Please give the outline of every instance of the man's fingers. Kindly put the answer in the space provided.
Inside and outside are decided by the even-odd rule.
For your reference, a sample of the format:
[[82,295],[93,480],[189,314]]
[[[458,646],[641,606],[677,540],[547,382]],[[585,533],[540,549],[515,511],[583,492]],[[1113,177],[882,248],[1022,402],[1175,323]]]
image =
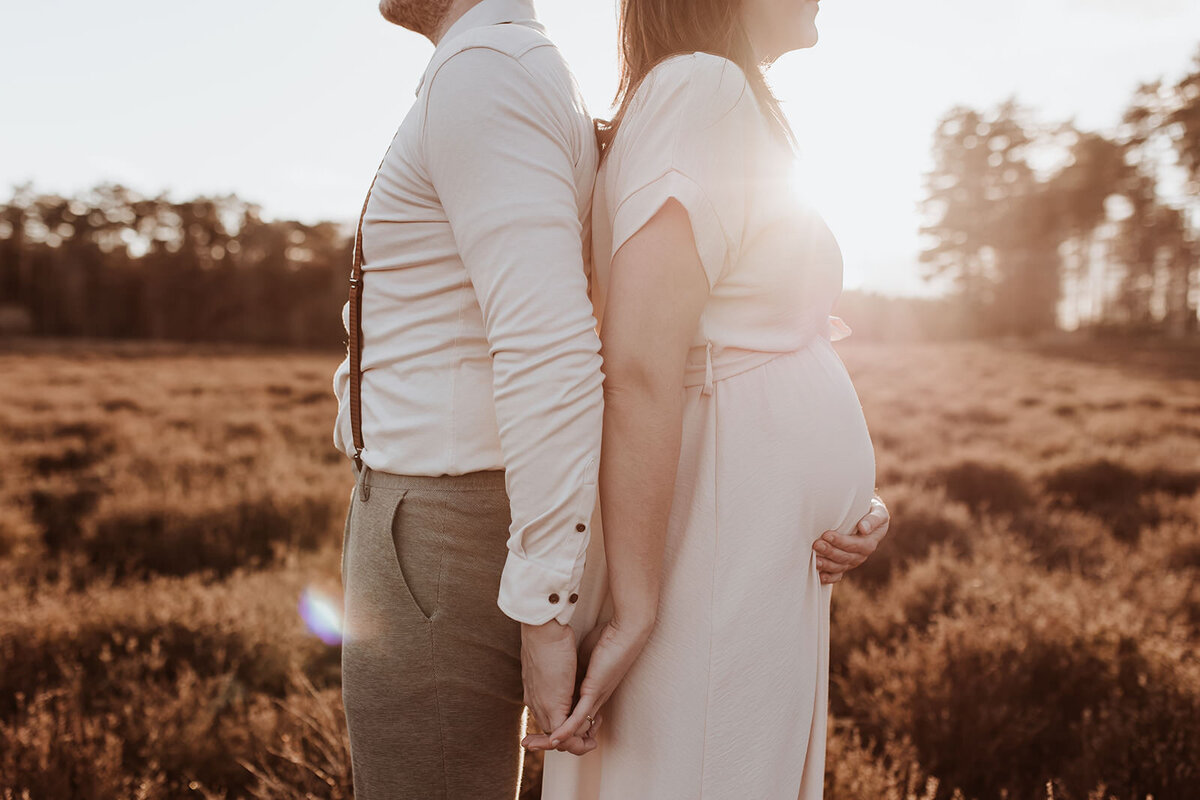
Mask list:
[[533,750],[546,750],[553,749],[549,735],[542,733],[531,733],[521,740],[522,747]]
[[527,734],[522,740],[522,745],[531,749],[552,749],[550,745],[551,738],[550,733],[552,729],[541,723],[539,715],[530,706],[526,727]]
[[[846,535],[835,532],[828,532],[821,537],[826,547],[830,547],[830,559],[846,561],[845,557],[841,559],[834,557],[838,550],[851,555],[849,557],[858,556],[865,557],[873,553],[877,546],[877,539],[872,536],[865,536],[856,534]],[[817,544],[817,552],[822,555],[826,555],[821,546]]]
[[562,742],[556,749],[560,751],[571,753],[578,756],[583,755],[594,749],[597,745],[594,739],[578,736],[572,736]]
[[852,565],[837,562],[821,557],[816,557],[816,565],[819,572],[826,573],[839,573],[844,572],[852,568]]
[[885,510],[873,510],[860,521],[857,526],[857,530],[860,535],[869,535],[875,532],[891,519]]
[[872,498],[870,510],[860,519],[853,533],[846,535],[834,530],[825,531],[812,545],[817,556],[816,562],[822,584],[835,583],[843,577],[844,573],[863,564],[875,551],[886,533],[890,522],[890,514],[881,499],[877,495]]
[[594,736],[603,722],[603,715],[599,713],[593,715],[594,721],[590,727],[585,727],[579,736],[571,736],[564,740],[556,747],[552,743],[551,733],[529,733],[521,742],[522,746],[530,750],[557,750],[569,752],[578,755],[584,754],[596,748],[598,744]]
[[546,718],[548,723],[544,729],[548,733],[553,731],[564,724],[567,718],[567,713],[564,711],[547,712]]
[[536,749],[552,749],[551,742],[552,738],[551,733],[565,721],[566,715],[563,711],[551,712],[540,710],[534,706],[530,706],[527,727],[527,738],[522,740],[523,746],[526,740],[544,743],[545,747],[539,745]]
[[840,546],[836,540],[832,541],[824,537],[813,543],[813,548],[818,555],[832,562],[854,566],[862,557],[857,550],[852,550]]
[[527,725],[527,730],[539,733],[548,733],[553,729],[553,725],[548,725],[546,721],[549,715],[546,712],[535,705],[528,705],[529,711]]
[[871,507],[869,511],[857,525],[857,530],[863,534],[870,534],[875,532],[879,528],[886,525],[890,522],[890,513],[880,498],[876,494],[871,501]]

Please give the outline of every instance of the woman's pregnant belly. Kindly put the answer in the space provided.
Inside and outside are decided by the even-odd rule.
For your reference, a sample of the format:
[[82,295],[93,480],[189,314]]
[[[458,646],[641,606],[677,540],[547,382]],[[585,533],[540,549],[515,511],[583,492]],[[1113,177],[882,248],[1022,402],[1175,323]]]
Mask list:
[[[828,529],[849,533],[869,509],[875,486],[875,456],[864,414],[848,372],[827,338],[818,335],[808,347],[779,356],[759,366],[716,382],[711,397],[690,388],[685,414],[684,438],[699,437],[684,445],[698,445],[693,453],[710,453],[717,527],[748,541],[758,541],[781,557],[807,556],[810,543]],[[689,475],[681,458],[678,502],[697,501],[696,487],[705,485],[704,475]],[[742,531],[747,526],[784,532],[782,536]],[[701,443],[707,436],[712,450]]]

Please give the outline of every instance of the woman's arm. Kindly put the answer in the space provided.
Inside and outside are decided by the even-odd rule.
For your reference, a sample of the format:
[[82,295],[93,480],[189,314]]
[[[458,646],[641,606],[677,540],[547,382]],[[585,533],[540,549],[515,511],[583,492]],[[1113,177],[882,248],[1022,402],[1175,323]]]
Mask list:
[[576,707],[566,722],[546,736],[532,735],[522,743],[533,749],[557,748],[585,753],[577,737],[588,737],[599,711],[641,651],[653,628],[660,593],[663,553],[681,443],[685,360],[708,293],[708,284],[695,243],[688,214],[682,205],[672,198],[614,254],[601,330],[605,399],[599,485],[608,575],[614,610],[613,619],[587,637],[580,659],[588,664]]
[[708,290],[686,210],[671,198],[650,221],[623,245],[613,260],[607,301],[601,327],[605,403],[599,484],[606,553],[615,619],[637,630],[653,625],[658,602],[663,552],[681,442],[684,364]]

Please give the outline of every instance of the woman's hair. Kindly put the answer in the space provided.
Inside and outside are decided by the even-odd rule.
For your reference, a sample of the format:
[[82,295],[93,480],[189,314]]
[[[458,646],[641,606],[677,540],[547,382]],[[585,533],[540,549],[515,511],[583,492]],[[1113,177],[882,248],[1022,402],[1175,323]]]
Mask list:
[[596,120],[597,140],[602,152],[606,153],[622,121],[637,88],[655,65],[674,55],[704,52],[730,59],[741,68],[757,98],[769,112],[778,133],[794,148],[796,140],[778,102],[765,81],[760,64],[755,59],[753,50],[742,20],[742,0],[619,0],[619,87],[614,101],[616,111],[611,121]]

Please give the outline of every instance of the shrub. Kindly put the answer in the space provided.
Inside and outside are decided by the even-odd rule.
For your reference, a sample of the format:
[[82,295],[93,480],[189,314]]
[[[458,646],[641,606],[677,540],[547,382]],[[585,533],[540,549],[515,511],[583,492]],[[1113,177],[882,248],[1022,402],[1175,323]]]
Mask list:
[[1200,486],[1200,473],[1175,471],[1159,468],[1143,473],[1108,459],[1100,459],[1062,467],[1044,478],[1045,489],[1058,504],[1070,506],[1103,518],[1118,539],[1129,543],[1136,542],[1143,528],[1159,523],[1162,519],[1161,509],[1150,500],[1143,498],[1143,493],[1162,492],[1177,496],[1193,494]]
[[[900,645],[910,637],[919,635],[940,616],[954,611],[960,595],[962,583],[968,579],[970,567],[944,548],[935,547],[928,556],[882,588],[864,587],[845,581],[836,585],[832,597],[830,645],[830,667],[832,675],[847,675],[847,663],[855,654],[872,645]],[[853,700],[842,692],[857,691],[848,685],[831,692],[831,704],[836,714],[849,713]]]
[[85,521],[97,505],[102,495],[103,488],[95,482],[87,482],[83,485],[68,485],[35,489],[29,495],[32,519],[40,527],[42,540],[50,554],[57,553],[69,548],[79,540]]
[[967,460],[940,470],[934,476],[945,488],[946,494],[950,499],[966,504],[976,516],[987,512],[1018,513],[1032,504],[1033,499],[1025,480],[1015,472],[1003,466],[971,460]]
[[1200,540],[1182,543],[1175,547],[1172,552],[1170,558],[1170,565],[1175,568],[1188,569],[1200,569]]
[[890,739],[880,745],[864,742],[860,733],[856,730],[837,725],[837,720],[831,718],[827,746],[824,796],[830,800],[934,800],[939,784],[935,779],[924,776],[910,743]]
[[1018,798],[1035,797],[1053,779],[1065,786],[1092,787],[1103,781],[1120,797],[1182,798],[1200,777],[1200,679],[1194,653],[1189,658],[1128,622],[1067,607],[1049,591],[1028,599],[1008,591],[1005,603],[986,593],[962,603],[952,615],[938,616],[927,630],[885,645],[870,642],[850,655],[845,672],[834,677],[851,718],[866,734],[880,739],[897,730],[910,735],[922,766],[951,786],[960,787],[969,794],[992,797],[1003,790]]
[[848,574],[849,580],[877,585],[887,581],[897,570],[927,555],[933,546],[942,545],[959,555],[971,552],[973,521],[960,505],[948,503],[937,493],[888,501],[891,518],[888,533],[872,556],[863,564]]
[[1040,505],[1014,517],[1007,527],[1025,543],[1041,565],[1050,570],[1062,569],[1077,573],[1099,576],[1109,561],[1111,554],[1108,548],[1112,540],[1105,525],[1099,524],[1091,517],[1078,511]]
[[263,566],[285,550],[312,550],[330,538],[335,511],[328,498],[259,496],[243,498],[215,506],[183,509],[164,503],[143,502],[131,507],[110,506],[97,513],[91,530],[80,545],[95,570],[110,572],[119,579],[155,574],[180,575],[209,570],[222,577],[238,567]]
[[[33,798],[71,798],[75,800],[106,800],[119,797],[136,797],[159,800],[195,795],[203,788],[205,797],[245,796],[256,778],[246,763],[279,763],[272,751],[294,734],[306,744],[311,741],[304,720],[293,717],[263,717],[268,697],[248,695],[227,677],[200,677],[184,665],[170,684],[144,684],[122,702],[112,704],[102,713],[90,713],[88,699],[95,689],[78,673],[65,686],[36,692],[27,702],[23,700],[13,721],[0,728],[0,773],[15,797],[26,791]],[[308,797],[350,797],[348,768],[341,773],[331,770],[330,781],[319,781],[300,766],[289,771],[297,788],[307,785],[320,790]],[[319,701],[334,708],[315,722],[324,728],[341,712],[337,692],[327,690]],[[320,763],[306,746],[301,752],[326,769],[339,763],[337,756]],[[340,742],[344,737],[336,727],[320,732]],[[344,763],[346,748],[342,742],[340,761]]]

